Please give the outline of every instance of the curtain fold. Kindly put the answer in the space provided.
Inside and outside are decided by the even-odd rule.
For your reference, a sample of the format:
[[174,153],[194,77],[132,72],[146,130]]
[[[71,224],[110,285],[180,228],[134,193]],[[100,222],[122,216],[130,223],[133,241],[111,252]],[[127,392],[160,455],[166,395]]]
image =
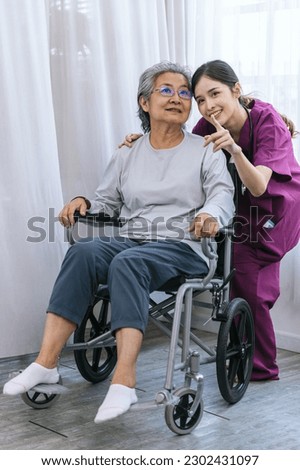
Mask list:
[[137,117],[136,91],[140,74],[149,66],[162,60],[171,60],[187,65],[193,70],[195,61],[196,40],[199,13],[204,7],[196,0],[123,0],[121,5],[118,0],[46,0],[49,12],[49,33],[51,77],[63,193],[65,202],[79,193],[92,196],[107,163],[119,143],[123,140],[126,133],[140,130],[140,123]]
[[44,320],[43,312],[45,311],[50,290],[61,262],[64,249],[62,241],[62,233],[54,219],[54,214],[62,204],[62,197],[53,109],[49,67],[45,8],[43,3],[32,0],[22,2],[21,9],[19,0],[0,0],[0,51],[1,55],[0,98],[2,114],[0,132],[1,178],[0,191],[1,198],[0,213],[2,228],[0,233],[1,245],[1,274],[0,357],[23,354],[38,349]]
[[149,66],[161,60],[171,60],[190,65],[186,47],[191,41],[191,32],[186,27],[187,21],[191,23],[196,6],[196,0],[137,0],[83,1],[59,0],[49,0],[48,4],[50,21],[49,25],[50,57],[52,86],[64,200],[68,200],[76,194],[84,194],[92,196],[106,165],[112,154],[127,132],[140,131],[140,124],[137,115],[136,93],[140,74]]

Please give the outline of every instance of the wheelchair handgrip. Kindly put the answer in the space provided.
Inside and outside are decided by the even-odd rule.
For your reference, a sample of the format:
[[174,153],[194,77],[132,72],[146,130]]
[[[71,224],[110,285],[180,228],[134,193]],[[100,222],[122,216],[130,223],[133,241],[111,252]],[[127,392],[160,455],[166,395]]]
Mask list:
[[234,227],[231,225],[227,226],[224,226],[219,229],[218,233],[230,236],[234,235]]

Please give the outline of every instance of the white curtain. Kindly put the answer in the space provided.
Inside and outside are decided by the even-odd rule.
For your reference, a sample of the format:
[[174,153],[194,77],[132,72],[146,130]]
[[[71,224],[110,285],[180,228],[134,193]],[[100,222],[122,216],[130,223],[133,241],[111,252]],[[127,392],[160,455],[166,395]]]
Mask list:
[[52,223],[48,229],[49,215],[54,214],[62,203],[62,195],[59,169],[48,56],[48,45],[45,10],[43,2],[10,0],[0,0],[0,51],[1,61],[0,84],[1,120],[0,133],[1,183],[0,187],[1,199],[0,209],[1,227],[1,267],[0,300],[1,304],[0,327],[0,357],[21,354],[30,351],[33,346],[36,350],[40,341],[46,301],[61,261],[63,249],[61,231],[56,230],[57,223]]
[[[73,0],[0,0],[0,40],[1,56],[0,95],[2,114],[0,133],[1,159],[1,243],[2,247],[0,296],[1,300],[0,333],[0,357],[9,357],[37,351],[39,347],[48,299],[67,246],[62,229],[55,218],[64,202],[77,194],[92,196],[109,158],[126,133],[140,127],[137,119],[136,93],[139,75],[147,67],[160,60],[175,59],[178,47],[178,61],[186,63],[187,40],[186,23],[197,2],[176,0]],[[180,23],[181,37],[177,37],[174,21]]]
[[123,139],[126,133],[136,129],[140,131],[140,124],[136,116],[137,111],[136,94],[139,76],[145,68],[161,60],[167,59],[187,63],[188,42],[193,43],[193,34],[188,33],[187,23],[192,21],[197,2],[193,0],[151,0],[86,0],[48,0],[50,57],[52,85],[63,192],[65,201],[79,193],[92,196],[104,168],[116,147]]
[[[147,67],[161,60],[170,60],[189,65],[193,70],[204,61],[219,58],[229,61],[240,77],[245,92],[258,91],[261,98],[271,101],[281,112],[291,116],[300,127],[299,102],[299,33],[300,5],[298,0],[243,0],[83,0],[0,0],[0,48],[1,52],[0,95],[2,114],[0,131],[1,161],[1,234],[2,250],[1,277],[0,358],[38,351],[45,311],[52,286],[67,246],[63,238],[63,231],[55,218],[63,203],[78,194],[92,195],[114,150],[128,132],[140,130],[137,113],[136,94],[139,75]],[[295,274],[300,272],[299,251],[296,256],[289,258],[283,273],[289,284],[289,301],[300,303]],[[198,112],[195,108],[188,124],[190,129],[198,118]]]

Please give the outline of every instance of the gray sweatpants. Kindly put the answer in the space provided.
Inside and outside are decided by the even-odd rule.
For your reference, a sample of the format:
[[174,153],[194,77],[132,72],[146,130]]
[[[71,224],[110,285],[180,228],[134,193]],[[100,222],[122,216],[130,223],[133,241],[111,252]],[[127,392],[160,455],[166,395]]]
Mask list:
[[148,322],[149,300],[149,294],[158,289],[169,280],[179,275],[199,276],[208,272],[207,264],[186,243],[168,240],[141,243],[127,238],[118,237],[113,239],[108,237],[92,239],[88,239],[76,243],[69,248],[54,286],[47,312],[51,312],[70,320],[79,325],[83,319],[88,307],[93,300],[99,284],[107,284],[109,289],[111,304],[111,325],[112,331],[126,327],[132,327],[140,330],[144,333]]

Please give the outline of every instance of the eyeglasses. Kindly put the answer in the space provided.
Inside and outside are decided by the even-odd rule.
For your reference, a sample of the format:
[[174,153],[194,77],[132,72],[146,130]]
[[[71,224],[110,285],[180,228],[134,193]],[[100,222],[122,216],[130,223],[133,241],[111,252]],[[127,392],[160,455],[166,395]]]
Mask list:
[[[167,86],[162,86],[162,87],[155,89],[154,89],[152,93],[157,92],[159,92],[162,96],[166,97],[170,97],[174,96],[176,92],[175,90]],[[192,92],[187,89],[178,89],[177,92],[178,95],[181,99],[190,100],[192,99]]]

